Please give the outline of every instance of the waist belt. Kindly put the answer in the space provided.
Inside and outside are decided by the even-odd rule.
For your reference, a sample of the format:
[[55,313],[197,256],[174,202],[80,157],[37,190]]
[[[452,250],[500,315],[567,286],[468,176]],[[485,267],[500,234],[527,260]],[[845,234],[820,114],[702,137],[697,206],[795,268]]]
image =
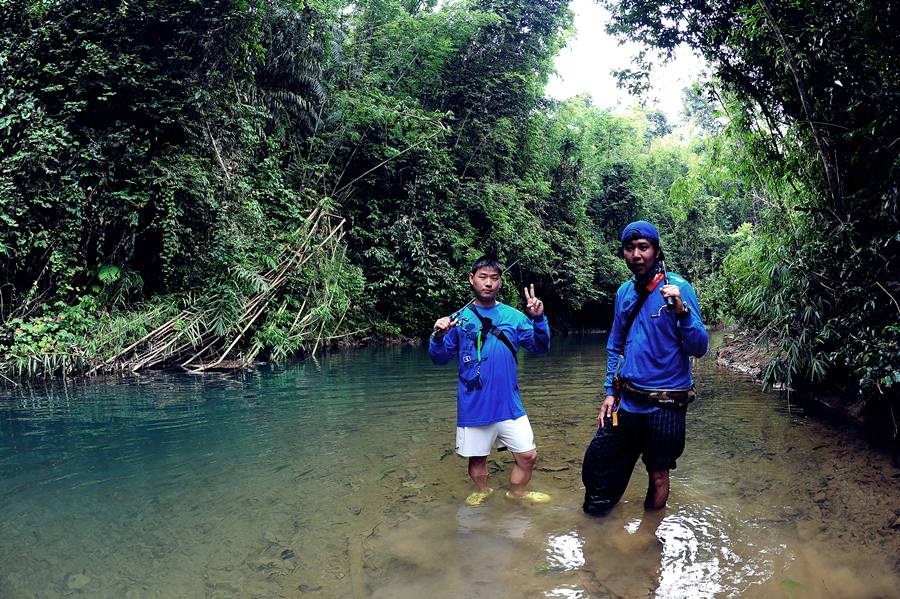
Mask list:
[[623,381],[622,386],[623,390],[630,395],[634,396],[638,399],[661,406],[668,406],[683,407],[694,401],[696,395],[693,389],[681,390],[654,390],[640,389],[633,386],[626,381]]

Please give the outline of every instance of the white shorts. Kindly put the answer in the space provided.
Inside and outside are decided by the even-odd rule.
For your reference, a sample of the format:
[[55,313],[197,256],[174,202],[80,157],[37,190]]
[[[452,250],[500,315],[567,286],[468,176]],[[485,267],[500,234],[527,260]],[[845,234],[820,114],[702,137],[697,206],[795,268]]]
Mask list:
[[482,426],[466,427],[457,427],[456,438],[456,453],[463,457],[477,457],[490,455],[492,446],[496,446],[498,449],[507,448],[512,452],[519,453],[530,451],[536,449],[533,432],[527,416],[522,416],[514,420],[506,420]]

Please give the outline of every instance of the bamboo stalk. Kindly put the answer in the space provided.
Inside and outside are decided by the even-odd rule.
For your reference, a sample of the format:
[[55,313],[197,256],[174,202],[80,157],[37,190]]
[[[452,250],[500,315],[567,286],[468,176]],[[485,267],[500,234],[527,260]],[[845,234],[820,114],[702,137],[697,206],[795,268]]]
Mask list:
[[198,370],[206,370],[214,367],[221,363],[226,358],[229,353],[243,337],[243,336],[256,319],[264,312],[268,305],[267,301],[259,310],[256,314],[244,327],[238,335],[232,342],[223,352],[220,356],[219,359],[210,365],[201,368]]
[[173,355],[180,355],[192,347],[189,343],[185,343],[180,345],[176,345],[174,349],[168,354],[163,356],[159,354],[153,359],[142,367],[151,367],[164,362],[168,359]]
[[302,314],[308,300],[309,295],[308,290],[304,298],[303,302],[297,312],[293,322],[289,330],[289,335],[292,333],[298,322]]
[[331,340],[338,339],[346,337],[367,331],[367,328],[363,328],[338,335],[334,335],[330,338]]
[[99,369],[107,365],[116,360],[145,341],[167,329],[174,325],[178,318],[179,317],[175,317],[149,333],[137,341],[133,343],[110,358],[103,363],[94,367],[87,373],[88,375],[92,374]]
[[322,324],[316,336],[316,341],[313,348],[312,352],[313,356],[316,352],[320,342],[322,338],[322,333],[324,329],[325,325],[325,321],[323,320]]
[[[317,257],[333,262],[338,259],[339,241],[344,237],[346,219],[325,211],[320,203],[309,214],[295,233],[303,238],[293,248],[285,247],[279,252],[274,265],[260,275],[267,287],[246,298],[237,322],[240,331],[226,344],[225,337],[212,335],[204,313],[194,313],[188,308],[134,342],[101,365],[93,367],[92,373],[119,360],[142,345],[148,345],[144,350],[121,364],[133,372],[175,358],[181,367],[193,372],[202,372],[223,363],[245,337],[250,329],[280,295],[292,274]],[[311,298],[308,290],[288,330],[287,338],[293,341],[304,338],[314,331],[313,354],[324,340],[334,338],[346,316],[346,309],[331,334],[325,337],[326,320],[319,322],[312,312],[305,312]],[[263,348],[256,342],[241,362],[246,366]],[[215,351],[218,356],[212,363],[204,364],[204,357]],[[329,279],[322,301],[329,302],[331,297]],[[282,313],[288,308],[285,300],[276,311]],[[186,322],[184,327],[175,328],[179,322]],[[221,342],[223,346],[220,352],[215,349]],[[318,235],[323,237],[316,242],[313,238]],[[320,256],[323,249],[327,254]]]
[[1,377],[13,385],[13,387],[18,387],[18,384],[13,380],[6,376],[1,372],[0,373],[0,377]]
[[[190,319],[192,313],[186,310],[181,313],[185,316],[183,320],[189,323],[185,328],[176,331],[170,332],[167,336],[160,340],[161,345],[152,346],[142,354],[135,359],[139,362],[149,358],[151,359],[163,351],[174,342],[185,335],[188,330],[199,323],[201,317],[195,315],[193,320]],[[204,333],[201,333],[197,336],[202,340]],[[169,340],[165,343],[161,343],[167,339]]]
[[148,362],[161,353],[167,348],[178,340],[179,336],[176,336],[164,345],[157,349],[151,351],[149,356],[144,355],[143,359],[131,368],[131,371],[134,372],[145,366]]
[[347,309],[345,309],[342,314],[332,333],[328,338],[330,340],[336,338],[335,335],[336,334],[345,318],[347,311]]
[[249,365],[255,358],[261,350],[262,346],[258,343],[254,343],[248,352],[243,362],[243,366]]
[[209,128],[207,123],[206,129],[214,150],[215,155],[220,166],[225,176],[226,181],[226,185],[230,185],[231,178],[227,168],[223,160],[219,150],[218,145]]
[[191,362],[195,359],[199,357],[205,352],[209,350],[219,339],[213,339],[213,340],[183,363],[180,364],[181,367],[184,368]]

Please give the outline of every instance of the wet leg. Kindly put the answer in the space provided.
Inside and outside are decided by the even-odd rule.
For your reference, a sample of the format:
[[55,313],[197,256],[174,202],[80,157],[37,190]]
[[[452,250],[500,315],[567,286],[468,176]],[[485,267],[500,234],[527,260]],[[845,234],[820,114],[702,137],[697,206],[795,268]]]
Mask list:
[[526,492],[526,488],[531,479],[534,465],[536,460],[537,454],[536,450],[532,450],[525,452],[517,453],[513,452],[515,463],[512,470],[510,478],[510,483],[513,495],[518,496],[523,496]]
[[583,509],[587,514],[595,516],[605,516],[621,498],[626,489],[640,452],[633,438],[632,430],[640,423],[641,414],[632,414],[620,409],[618,426],[613,427],[611,419],[606,419],[604,427],[599,428],[586,451],[582,467],[582,480],[585,486],[585,496]]
[[487,456],[475,456],[469,457],[468,466],[468,472],[470,477],[480,492],[488,491],[488,479]]
[[670,490],[670,470],[675,468],[677,458],[681,456],[685,448],[686,412],[685,408],[662,408],[649,415],[641,434],[644,440],[643,451],[643,458],[648,474],[648,486],[644,506],[648,509],[662,509],[666,504]]
[[649,479],[647,493],[644,505],[646,509],[660,509],[665,507],[669,495],[670,481],[669,470],[648,470]]
[[482,504],[491,494],[494,491],[488,487],[488,479],[487,456],[477,456],[469,458],[468,471],[470,477],[475,484],[478,490],[470,494],[466,499],[466,504],[472,506],[477,506]]

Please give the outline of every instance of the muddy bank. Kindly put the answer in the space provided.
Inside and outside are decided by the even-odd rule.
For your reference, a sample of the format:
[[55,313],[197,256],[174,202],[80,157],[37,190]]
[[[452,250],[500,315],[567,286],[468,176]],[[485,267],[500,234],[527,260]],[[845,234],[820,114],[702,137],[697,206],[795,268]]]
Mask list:
[[722,343],[717,349],[716,358],[716,363],[720,366],[750,375],[753,379],[761,382],[766,367],[774,355],[764,348],[756,344],[754,336],[748,330],[726,329]]
[[[838,392],[833,388],[816,388],[799,392],[776,382],[772,387],[778,391],[791,393],[792,398],[801,403],[810,411],[828,417],[851,421],[862,428],[877,444],[884,446],[893,454],[895,463],[900,467],[900,438],[897,421],[900,411],[896,401],[884,398],[874,398],[862,394],[851,386],[846,391]],[[747,330],[731,329],[726,331],[716,353],[716,365],[747,374],[761,384],[766,368],[773,357],[774,353],[757,344],[753,333]]]
[[[732,329],[725,332],[721,345],[717,348],[716,357],[717,365],[750,375],[755,380],[762,384],[765,371],[775,354],[756,342],[756,337],[752,332],[744,329]],[[801,391],[787,387],[784,383],[776,382],[771,385],[772,390],[790,393],[799,400],[821,407],[828,412],[851,417],[860,424],[865,422],[869,399],[855,391],[836,393],[833,388],[813,388]]]

